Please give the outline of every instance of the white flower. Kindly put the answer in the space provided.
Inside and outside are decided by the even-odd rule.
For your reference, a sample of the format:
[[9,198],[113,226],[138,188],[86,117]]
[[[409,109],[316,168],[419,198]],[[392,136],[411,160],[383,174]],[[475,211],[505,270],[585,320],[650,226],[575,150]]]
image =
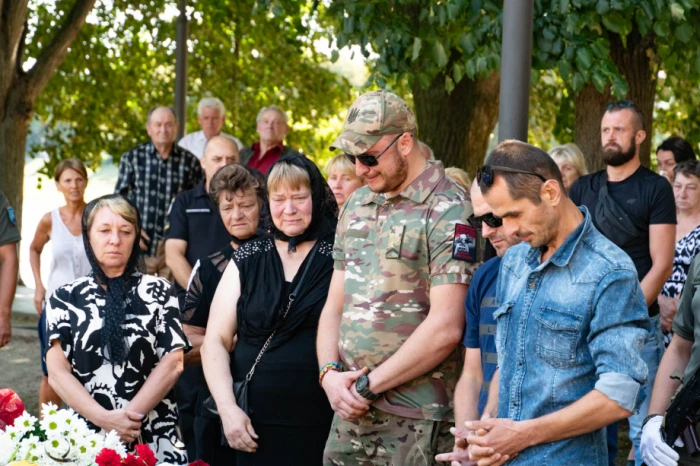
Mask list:
[[40,422],[40,426],[41,428],[49,439],[55,439],[53,438],[63,437],[66,430],[65,424],[57,413],[46,415],[45,413],[43,418]]
[[17,446],[26,432],[26,429],[19,428],[12,425],[8,425],[5,430],[5,434],[9,439],[11,441]]
[[33,430],[36,423],[38,419],[26,411],[24,411],[19,417],[14,420],[14,426],[19,429],[23,429],[25,431]]
[[126,448],[120,439],[116,431],[113,430],[105,435],[104,444],[103,443],[104,448],[112,449],[118,453],[122,458],[126,456]]
[[43,418],[47,417],[51,415],[55,415],[59,410],[58,406],[50,402],[49,403],[43,404],[41,409],[42,417]]

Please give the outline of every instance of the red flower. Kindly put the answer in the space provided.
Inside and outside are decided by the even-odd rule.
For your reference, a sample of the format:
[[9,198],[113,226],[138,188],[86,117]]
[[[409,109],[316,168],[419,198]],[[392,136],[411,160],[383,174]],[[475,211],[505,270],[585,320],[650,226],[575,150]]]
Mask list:
[[134,447],[136,452],[141,460],[148,466],[156,466],[157,460],[153,452],[148,445],[144,444],[139,444]]
[[144,466],[144,461],[136,456],[128,452],[126,457],[123,461],[123,465],[126,466]]
[[200,459],[196,460],[196,461],[189,463],[189,466],[210,466],[209,464]]
[[121,459],[117,452],[111,449],[103,448],[100,453],[96,456],[95,461],[98,466],[121,466]]
[[17,394],[12,389],[0,389],[0,431],[4,430],[5,425],[13,425],[14,421],[18,417],[25,411],[25,406]]

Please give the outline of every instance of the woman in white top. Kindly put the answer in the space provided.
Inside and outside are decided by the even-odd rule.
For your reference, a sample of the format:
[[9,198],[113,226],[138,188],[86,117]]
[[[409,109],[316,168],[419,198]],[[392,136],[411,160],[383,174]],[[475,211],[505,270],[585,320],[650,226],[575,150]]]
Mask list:
[[[48,372],[43,358],[46,342],[46,317],[43,311],[46,298],[50,297],[54,290],[83,276],[90,272],[91,268],[86,255],[83,242],[81,220],[85,205],[84,194],[87,184],[87,172],[83,163],[76,159],[70,158],[60,162],[55,169],[54,176],[57,189],[65,197],[66,205],[45,214],[40,221],[30,248],[30,262],[36,285],[34,304],[37,312],[40,316],[38,328],[42,356],[41,361],[43,374],[39,394],[40,404],[51,402],[60,405],[61,399],[48,384]],[[52,257],[47,287],[42,283],[40,258],[44,247],[50,240],[52,244]]]

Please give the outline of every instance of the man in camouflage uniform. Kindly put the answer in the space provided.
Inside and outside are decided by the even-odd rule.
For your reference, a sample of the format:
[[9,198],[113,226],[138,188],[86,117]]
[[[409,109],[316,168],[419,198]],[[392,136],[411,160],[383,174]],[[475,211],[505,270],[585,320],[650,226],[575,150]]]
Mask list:
[[357,190],[343,206],[334,245],[335,270],[319,325],[317,346],[320,365],[342,362],[343,371],[330,370],[323,375],[322,385],[336,413],[324,455],[325,465],[433,465],[435,452],[452,448],[453,439],[448,429],[453,423],[453,395],[462,362],[457,350],[464,327],[463,303],[475,263],[452,258],[456,228],[461,233],[472,209],[465,192],[446,176],[441,162],[426,162],[418,145],[414,113],[400,97],[384,91],[374,91],[359,97],[349,110],[343,131],[330,148],[341,148],[355,164],[357,175],[366,179],[367,185]]

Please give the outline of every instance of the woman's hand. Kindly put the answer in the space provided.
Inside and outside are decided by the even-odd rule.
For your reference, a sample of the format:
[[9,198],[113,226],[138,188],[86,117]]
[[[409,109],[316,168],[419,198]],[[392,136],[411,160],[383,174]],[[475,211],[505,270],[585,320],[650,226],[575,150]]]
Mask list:
[[660,310],[660,317],[659,317],[661,329],[666,332],[671,332],[673,321],[676,314],[680,298],[676,297],[673,298],[660,295],[658,297],[658,302]]
[[141,421],[144,416],[140,414],[128,411],[125,409],[117,410],[106,410],[100,423],[95,423],[107,432],[114,430],[119,436],[122,441],[127,444],[131,443],[138,439],[141,434]]
[[46,290],[43,285],[37,284],[34,295],[34,300],[35,309],[38,315],[41,316],[46,293]]
[[246,413],[237,406],[235,406],[220,412],[225,435],[230,447],[234,449],[246,452],[253,453],[257,450],[258,445],[255,441],[258,437],[254,430],[250,419]]

